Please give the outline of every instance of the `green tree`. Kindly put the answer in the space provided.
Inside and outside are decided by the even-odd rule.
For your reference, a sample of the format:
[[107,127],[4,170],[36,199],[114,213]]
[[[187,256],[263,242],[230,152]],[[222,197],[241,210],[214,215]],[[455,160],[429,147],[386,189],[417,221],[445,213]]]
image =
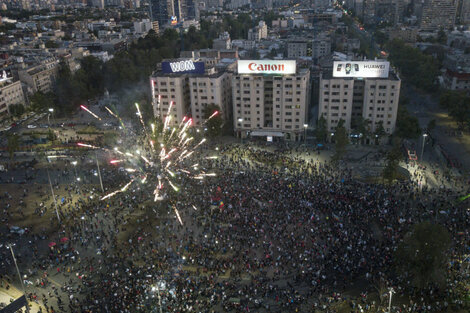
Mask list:
[[24,115],[25,109],[24,105],[20,103],[21,104],[16,104],[9,106],[9,110],[11,115],[15,117],[20,117],[23,113]]
[[45,42],[45,47],[48,48],[58,48],[59,46],[55,41],[49,40]]
[[38,111],[42,110],[46,110],[49,108],[53,108],[55,107],[54,102],[54,94],[50,93],[45,94],[41,92],[36,92],[30,97],[31,107],[34,110]]
[[345,127],[344,126],[345,121],[341,118],[338,123],[338,126],[336,127],[334,136],[336,152],[334,158],[336,160],[341,160],[344,156],[346,152],[346,148],[349,141],[348,135]]
[[320,142],[326,142],[327,136],[327,122],[325,118],[321,115],[317,123],[315,131],[315,135],[316,139]]
[[385,129],[384,129],[383,125],[383,121],[380,121],[376,126],[376,128],[374,132],[375,142],[376,145],[378,145],[380,141],[381,138],[386,135]]
[[427,127],[427,131],[428,133],[432,133],[433,129],[434,130],[436,126],[436,121],[437,120],[433,119],[432,120],[428,122]]
[[14,152],[18,150],[19,146],[19,141],[20,137],[16,134],[11,134],[13,135],[9,135],[7,139],[7,151],[8,149],[10,159],[13,159]]
[[419,125],[419,122],[416,117],[410,115],[405,106],[399,105],[396,125],[396,129],[395,134],[401,138],[417,138],[421,133],[421,129]]
[[382,173],[383,178],[389,182],[390,183],[398,177],[398,170],[399,162],[402,157],[402,154],[399,145],[394,145],[393,149],[387,154],[386,163],[386,165]]
[[[203,109],[204,119],[208,121],[206,122],[207,132],[208,136],[213,137],[220,135],[221,133],[224,121],[221,115],[220,108],[218,105],[214,104],[209,104]],[[212,119],[207,120],[210,116],[214,114],[216,112],[218,112],[218,114],[211,118]]]
[[397,271],[400,276],[404,278],[405,282],[410,281],[412,286],[422,290],[430,286],[437,286],[444,287],[446,282],[447,270],[447,265],[449,257],[448,251],[450,247],[451,241],[449,233],[443,226],[427,222],[423,222],[415,225],[413,229],[408,233],[399,245],[394,258]]
[[56,138],[56,136],[54,132],[50,129],[49,128],[47,135],[47,137],[48,141],[53,142]]

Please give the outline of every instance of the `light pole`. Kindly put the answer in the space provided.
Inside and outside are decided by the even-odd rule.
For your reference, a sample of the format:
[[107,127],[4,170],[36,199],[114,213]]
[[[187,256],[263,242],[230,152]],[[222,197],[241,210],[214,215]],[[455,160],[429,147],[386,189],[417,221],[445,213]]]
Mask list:
[[49,108],[48,110],[50,113],[48,115],[48,123],[50,127],[50,123],[49,116],[53,114],[54,110],[53,108]]
[[55,206],[56,214],[60,225],[61,221],[58,213],[58,209],[56,200],[53,189],[51,182],[50,176],[48,170],[48,168],[46,168],[47,173],[50,186]]
[[308,124],[304,124],[303,127],[304,125],[304,144],[306,145],[307,132]]
[[428,136],[425,132],[423,135],[422,149],[421,154],[421,160],[423,161],[424,158],[423,157],[424,152],[424,148],[426,137]]
[[[12,244],[9,244],[8,246],[11,252],[12,257],[17,271],[17,273],[19,277],[23,292],[23,293],[26,298],[26,295],[24,283],[19,270],[14,253],[13,249]],[[26,311],[29,312],[29,305],[26,306]]]
[[78,162],[76,161],[72,161],[74,162],[70,162],[73,164],[74,168],[75,175],[76,181],[77,186],[80,193],[80,189],[78,183],[79,181],[80,183],[80,178],[77,173],[76,166]]
[[102,192],[104,193],[104,190],[101,176],[100,171],[100,170],[97,154],[95,149],[95,155],[97,167],[99,179]]
[[[239,122],[241,126],[240,126],[242,129],[243,125],[240,123],[243,123],[243,118],[238,118],[238,122]],[[240,134],[241,144],[243,144],[243,139],[242,130],[240,130]]]
[[394,289],[392,288],[390,288],[389,291],[389,300],[388,313],[391,313],[391,305],[392,297],[393,293],[395,293]]

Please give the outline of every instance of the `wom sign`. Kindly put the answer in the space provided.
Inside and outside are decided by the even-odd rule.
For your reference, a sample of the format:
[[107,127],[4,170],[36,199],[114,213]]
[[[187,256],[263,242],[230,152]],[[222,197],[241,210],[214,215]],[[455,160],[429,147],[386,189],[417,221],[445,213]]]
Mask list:
[[238,73],[241,74],[296,74],[296,60],[284,60],[280,61],[266,60],[238,60]]
[[165,73],[194,73],[203,74],[204,72],[204,62],[195,62],[192,60],[181,60],[183,61],[169,62],[162,62],[162,71]]

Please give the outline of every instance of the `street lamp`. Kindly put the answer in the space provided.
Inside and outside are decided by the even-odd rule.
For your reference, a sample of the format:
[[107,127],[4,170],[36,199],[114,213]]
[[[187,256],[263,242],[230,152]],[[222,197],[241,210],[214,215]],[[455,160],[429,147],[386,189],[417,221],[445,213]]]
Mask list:
[[[16,259],[14,253],[13,249],[13,245],[8,243],[7,248],[9,248],[15,265],[17,272],[17,273],[19,277],[23,292],[23,293],[26,298],[26,295],[24,283],[19,270]],[[26,311],[29,312],[29,307],[27,304],[26,309]]]
[[303,127],[304,125],[304,143],[306,146],[306,142],[307,132],[308,124],[304,124]]
[[423,161],[424,158],[423,157],[424,152],[424,148],[426,137],[428,136],[425,132],[423,135],[422,149],[421,154],[421,160]]
[[[244,126],[241,124],[243,122],[243,118],[238,118],[238,122],[239,122],[241,126],[240,127]],[[243,144],[243,139],[242,132],[240,129],[240,134],[241,144]]]
[[53,108],[49,108],[48,111],[51,112],[47,115],[48,119],[48,123],[50,127],[50,123],[49,116],[53,114],[54,110]]
[[392,288],[390,288],[389,291],[389,300],[388,313],[391,313],[391,305],[392,297],[393,293],[395,293],[394,289]]

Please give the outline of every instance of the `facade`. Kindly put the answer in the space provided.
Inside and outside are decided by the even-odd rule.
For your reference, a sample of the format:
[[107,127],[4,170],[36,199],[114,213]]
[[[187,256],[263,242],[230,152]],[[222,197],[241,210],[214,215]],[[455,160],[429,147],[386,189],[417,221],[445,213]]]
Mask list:
[[294,41],[289,41],[287,44],[287,56],[289,59],[293,59],[307,56],[307,51],[308,45],[307,41],[303,41],[293,40]]
[[[238,74],[232,76],[232,99],[234,128],[237,135],[243,138],[248,136],[255,137],[272,137],[283,138],[287,140],[300,140],[304,137],[305,131],[304,126],[307,122],[310,90],[310,73],[308,69],[294,69],[295,74],[273,74],[260,72],[253,74],[240,74],[240,63]],[[277,61],[280,65],[284,61]],[[263,61],[252,61],[260,63]],[[275,63],[270,61],[266,63]]]
[[205,119],[204,112],[205,107],[210,104],[216,104],[220,109],[224,119],[229,121],[231,116],[231,74],[224,72],[220,72],[212,75],[194,76],[189,76],[190,102],[190,107],[194,125],[199,126],[203,124]]
[[248,31],[248,40],[259,41],[263,39],[266,39],[268,34],[268,30],[267,25],[264,21],[260,21],[258,25],[259,26],[257,26],[253,28]]
[[59,60],[53,58],[45,61],[39,65],[26,69],[21,69],[17,72],[20,80],[25,83],[28,89],[28,93],[32,93],[39,92],[46,93],[51,92],[53,88],[53,84],[58,74],[59,64]]
[[230,34],[227,32],[223,32],[225,33],[220,34],[218,38],[213,40],[213,46],[212,48],[216,50],[227,50],[232,48],[231,40],[230,38]]
[[329,37],[327,38],[318,38],[313,40],[312,43],[312,56],[315,60],[321,57],[326,56],[331,54],[331,42]]
[[437,31],[441,29],[448,30],[453,28],[455,24],[456,12],[456,5],[453,0],[429,0],[424,3],[420,24],[420,30],[426,32],[432,32]]
[[201,59],[195,60],[180,59],[173,60],[169,63],[177,63],[191,61],[195,63],[204,63],[205,68],[202,72],[192,71],[172,72],[164,71],[161,64],[160,69],[153,73],[150,79],[152,94],[152,103],[154,111],[154,115],[164,120],[168,114],[171,103],[171,119],[168,126],[176,126],[182,121],[184,117],[192,117],[194,125],[201,127],[205,119],[204,116],[204,110],[207,105],[214,104],[220,108],[221,114],[225,120],[230,120],[231,112],[231,73],[224,70],[217,72],[215,67],[216,63],[216,59]]
[[9,114],[9,107],[12,105],[21,104],[25,105],[25,99],[21,83],[20,81],[5,81],[0,83],[0,119]]
[[334,133],[337,126],[340,120],[344,120],[344,126],[349,133],[357,126],[357,122],[363,119],[369,122],[370,131],[373,132],[377,129],[378,125],[382,123],[384,129],[387,134],[392,134],[395,129],[401,82],[398,76],[394,73],[390,72],[387,78],[362,78],[340,77],[332,77],[331,73],[324,73],[320,76],[319,91],[319,117],[323,116],[327,122],[327,127],[328,131]]

